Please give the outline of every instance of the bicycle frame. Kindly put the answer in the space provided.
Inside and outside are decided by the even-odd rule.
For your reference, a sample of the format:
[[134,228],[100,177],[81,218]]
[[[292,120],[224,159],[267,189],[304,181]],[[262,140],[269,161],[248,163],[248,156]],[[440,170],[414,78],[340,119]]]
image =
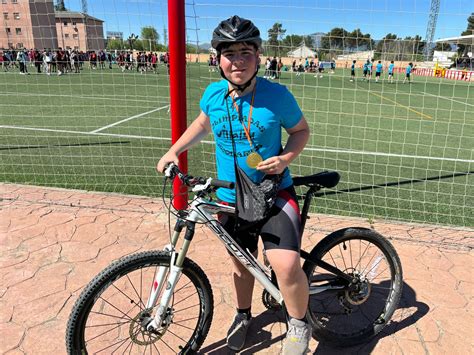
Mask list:
[[[283,298],[279,289],[272,281],[270,270],[264,266],[247,250],[242,249],[225,230],[220,223],[213,215],[219,212],[231,214],[235,213],[234,207],[207,200],[201,197],[197,197],[192,202],[186,216],[178,217],[170,243],[163,248],[171,254],[170,270],[166,285],[154,318],[147,326],[148,330],[157,329],[162,324],[166,317],[169,304],[173,294],[175,286],[181,274],[184,261],[191,242],[194,236],[196,223],[205,223],[213,232],[233,256],[237,258],[240,262],[271,295],[279,304],[283,304]],[[163,288],[168,267],[162,265],[156,272],[152,289],[145,309],[151,310],[155,306],[157,299]],[[301,256],[328,271],[340,277],[349,284],[352,279],[338,269],[320,260],[314,260],[307,252],[301,251]],[[347,285],[332,285],[328,283],[324,285],[310,286],[310,294],[315,294],[330,290],[337,290],[344,289]],[[302,227],[306,220],[310,201],[316,188],[310,188],[306,195],[302,216]],[[176,249],[180,234],[186,225],[186,231],[180,251]]]

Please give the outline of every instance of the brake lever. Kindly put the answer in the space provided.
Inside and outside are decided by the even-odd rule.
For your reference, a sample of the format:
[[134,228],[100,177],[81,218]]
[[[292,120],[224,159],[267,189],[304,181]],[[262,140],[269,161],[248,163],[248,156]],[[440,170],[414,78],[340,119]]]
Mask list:
[[197,192],[204,191],[208,189],[212,181],[212,178],[208,178],[205,184],[201,184],[195,185],[192,189],[193,192]]
[[168,178],[172,178],[173,176],[172,177],[173,173],[173,170],[175,165],[174,163],[170,163],[166,169],[165,168],[164,175]]

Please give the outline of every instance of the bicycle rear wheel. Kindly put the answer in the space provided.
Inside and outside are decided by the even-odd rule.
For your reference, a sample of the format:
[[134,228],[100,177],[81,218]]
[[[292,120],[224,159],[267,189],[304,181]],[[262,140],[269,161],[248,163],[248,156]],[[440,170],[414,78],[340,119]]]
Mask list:
[[[312,258],[324,261],[351,276],[354,284],[338,290],[329,290],[310,295],[309,305],[307,315],[313,327],[313,334],[318,340],[327,342],[334,346],[342,347],[355,345],[366,341],[377,334],[385,327],[398,305],[402,292],[402,270],[399,258],[391,243],[379,234],[372,230],[361,228],[348,228],[334,232],[326,237],[314,247],[310,254]],[[325,284],[342,284],[338,277],[308,260],[302,265],[310,283],[310,287]]]
[[148,354],[160,354],[194,352],[198,350],[207,336],[213,316],[213,299],[211,286],[204,272],[191,260],[185,259],[182,274],[176,286],[168,309],[167,316],[160,329],[154,333],[143,330],[141,320],[154,314],[154,309],[144,309],[153,284],[156,270],[159,266],[170,267],[170,253],[159,251],[148,251],[125,257],[111,264],[92,280],[83,291],[73,308],[68,322],[66,336],[66,346],[69,354],[109,354],[113,353]]

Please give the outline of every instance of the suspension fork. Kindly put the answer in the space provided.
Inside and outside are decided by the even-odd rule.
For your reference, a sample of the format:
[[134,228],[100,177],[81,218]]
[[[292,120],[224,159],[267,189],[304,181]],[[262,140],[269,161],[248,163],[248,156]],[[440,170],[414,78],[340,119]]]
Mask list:
[[[160,328],[168,314],[168,307],[173,295],[174,289],[182,273],[182,267],[191,242],[194,236],[195,230],[195,222],[189,221],[177,220],[173,234],[171,244],[166,246],[164,250],[171,251],[170,267],[164,266],[160,266],[158,270],[154,281],[152,293],[147,304],[147,309],[153,308],[156,303],[158,296],[161,292],[165,283],[165,277],[168,270],[169,270],[166,286],[161,298],[154,319],[145,326],[149,330],[155,330]],[[183,244],[179,253],[175,249],[180,234],[185,225],[186,226],[186,230]]]
[[[168,266],[161,266],[156,269],[152,287],[150,291],[150,296],[148,297],[148,301],[146,305],[146,309],[151,309],[155,306],[158,295],[161,293],[164,283],[166,274],[168,270]],[[173,253],[175,249],[180,234],[185,225],[184,220],[178,219],[175,224],[170,244],[166,245],[163,250],[171,253],[173,259]],[[173,264],[173,260],[172,260],[170,264],[171,265]]]

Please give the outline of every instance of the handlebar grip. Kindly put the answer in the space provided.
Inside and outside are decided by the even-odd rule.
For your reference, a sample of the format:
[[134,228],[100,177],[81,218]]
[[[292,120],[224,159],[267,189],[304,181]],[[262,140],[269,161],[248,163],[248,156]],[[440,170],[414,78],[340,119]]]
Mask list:
[[223,180],[213,179],[211,182],[211,186],[218,187],[233,189],[235,185],[235,183],[233,182]]

